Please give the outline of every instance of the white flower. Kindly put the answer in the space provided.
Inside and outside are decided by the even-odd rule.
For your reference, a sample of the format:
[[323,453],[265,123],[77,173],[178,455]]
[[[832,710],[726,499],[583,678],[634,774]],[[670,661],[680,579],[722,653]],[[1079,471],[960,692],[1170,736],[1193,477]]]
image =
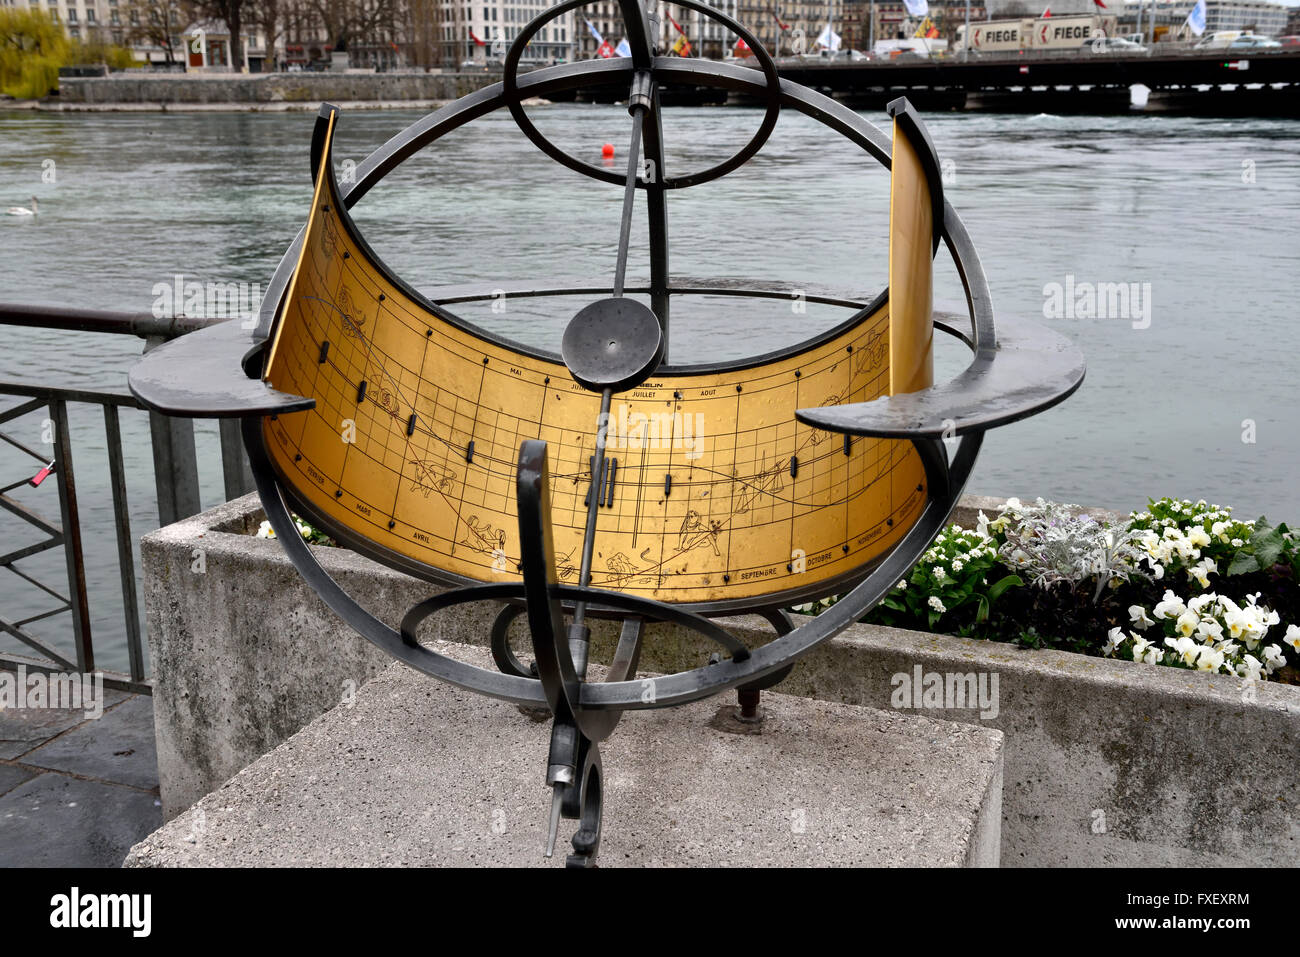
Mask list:
[[1271,674],[1278,668],[1282,667],[1286,664],[1286,660],[1279,646],[1275,644],[1269,644],[1264,649],[1264,660],[1268,673]]
[[1200,562],[1188,569],[1188,573],[1189,577],[1195,579],[1203,588],[1209,586],[1209,582],[1208,575],[1213,572],[1218,573],[1217,564],[1214,560],[1207,558],[1203,558]]
[[1019,510],[1023,508],[1021,501],[1017,497],[1008,498],[1003,509],[1010,510]]
[[954,572],[961,572],[964,566],[964,564],[961,559],[954,559],[952,563],[952,567]]
[[1256,681],[1260,680],[1262,668],[1261,663],[1253,656],[1249,654],[1245,654],[1242,659],[1241,663],[1237,665],[1236,672],[1239,676],[1249,681]]
[[981,537],[986,539],[990,537],[988,532],[989,524],[989,520],[985,514],[980,510],[978,515],[976,531]]
[[900,580],[896,586],[896,590],[905,591],[907,588],[907,580]]
[[1103,655],[1107,656],[1111,656],[1118,647],[1125,639],[1121,628],[1117,627],[1112,627],[1108,633],[1107,639],[1102,648]]
[[937,596],[931,596],[928,600],[928,605],[934,610],[942,614],[946,612],[947,610],[940,598]]
[[1223,629],[1222,625],[1213,618],[1204,618],[1199,623],[1196,629],[1196,636],[1203,641],[1217,641],[1222,637]]
[[1163,643],[1172,649],[1181,659],[1184,664],[1192,665],[1203,647],[1189,637],[1180,637],[1176,638],[1167,637]]
[[1283,641],[1291,646],[1295,651],[1300,652],[1300,626],[1291,623],[1287,628]]
[[1203,547],[1211,543],[1210,537],[1205,531],[1203,527],[1195,526],[1189,530],[1186,536],[1186,540],[1192,545],[1198,547]]
[[1197,614],[1191,610],[1187,610],[1176,620],[1176,629],[1178,633],[1186,637],[1190,637],[1197,630],[1200,620]]
[[1177,597],[1172,590],[1166,590],[1162,600],[1153,608],[1153,614],[1156,619],[1175,618],[1182,615],[1186,610],[1186,606]]
[[1142,637],[1135,637],[1132,652],[1132,657],[1134,661],[1141,661],[1147,653],[1152,647],[1153,643]]
[[933,569],[936,580],[941,584],[947,576],[946,570],[944,566],[940,564],[936,564]]
[[269,521],[263,521],[260,525],[255,537],[267,539],[276,537],[273,529]]
[[1144,630],[1154,624],[1153,620],[1147,616],[1145,609],[1139,605],[1131,605],[1128,610],[1132,622],[1138,628]]
[[1197,669],[1204,671],[1216,671],[1224,664],[1225,658],[1224,654],[1220,651],[1204,645],[1200,650],[1196,663]]
[[1234,538],[1229,542],[1233,547],[1238,548],[1242,547],[1245,543],[1239,538]]

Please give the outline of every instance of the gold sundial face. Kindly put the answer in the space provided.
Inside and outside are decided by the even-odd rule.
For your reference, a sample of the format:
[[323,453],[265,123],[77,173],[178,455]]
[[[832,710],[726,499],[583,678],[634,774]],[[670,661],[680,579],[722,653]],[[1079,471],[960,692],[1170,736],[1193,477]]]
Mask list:
[[[592,465],[601,397],[580,387],[562,363],[511,349],[436,315],[394,281],[361,242],[336,193],[327,139],[302,250],[274,335],[264,378],[277,390],[315,398],[316,408],[265,420],[264,433],[272,463],[299,500],[320,520],[438,578],[502,581],[519,579],[515,472],[520,442],[536,438],[548,442],[557,578],[576,585],[589,495],[601,495],[590,584],[669,602],[763,604],[760,598],[788,592],[823,594],[893,548],[917,519],[926,501],[922,464],[910,442],[845,437],[796,423],[795,409],[864,401],[890,394],[891,333],[888,303],[854,327],[790,356],[742,368],[710,371],[663,369],[635,389],[613,396],[606,456],[613,462],[592,491]],[[909,337],[928,350],[929,335]]]

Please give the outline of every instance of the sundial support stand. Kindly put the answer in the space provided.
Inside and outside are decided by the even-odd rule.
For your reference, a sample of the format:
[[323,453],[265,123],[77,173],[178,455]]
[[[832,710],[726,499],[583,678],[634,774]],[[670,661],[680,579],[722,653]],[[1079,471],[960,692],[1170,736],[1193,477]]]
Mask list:
[[[330,156],[339,110],[322,105],[312,142],[313,196],[309,219],[271,279],[256,329],[234,319],[152,349],[130,372],[130,390],[153,411],[185,417],[239,418],[253,476],[269,522],[304,581],[347,625],[398,661],[439,680],[553,716],[544,780],[553,788],[546,855],[553,852],[560,819],[578,822],[567,864],[589,867],[598,857],[605,792],[600,747],[626,711],[675,707],[735,689],[742,721],[760,717],[759,692],[784,678],[800,657],[860,619],[904,577],[943,528],[974,466],[985,432],[1048,409],[1076,391],[1085,374],[1082,358],[1070,340],[1013,317],[994,323],[988,285],[965,225],[944,196],[936,150],[919,116],[904,98],[891,102],[892,139],[842,104],[780,78],[771,57],[747,28],[699,0],[674,0],[731,30],[752,49],[758,68],[660,54],[642,0],[620,0],[632,56],[518,71],[524,48],[541,29],[585,0],[563,0],[523,27],[507,54],[503,81],[439,109],[394,137],[356,167],[355,183],[338,183]],[[558,355],[513,342],[456,316],[455,305],[497,299],[502,281],[417,292],[395,275],[366,243],[348,211],[395,167],[442,137],[495,109],[506,109],[537,149],[571,171],[623,190],[613,279],[507,283],[507,296],[582,296],[587,303],[568,323]],[[875,297],[755,279],[695,280],[669,276],[668,195],[724,176],[758,155],[784,109],[793,109],[835,131],[890,169],[889,284]],[[810,302],[851,310],[848,319],[792,347],[758,357],[695,365],[667,361],[670,296],[694,295],[789,301],[794,288]],[[666,170],[659,88],[676,82],[751,96],[763,106],[756,133],[738,153],[702,171]],[[625,172],[595,166],[559,149],[534,126],[522,102],[594,85],[625,94],[632,121]],[[448,589],[415,604],[395,629],[373,615],[331,578],[298,533],[295,513],[359,553]],[[624,412],[706,420],[713,445],[699,462],[674,446],[619,469],[620,504],[603,483],[614,396]],[[438,611],[478,600],[504,603],[489,632],[495,670],[471,665],[420,642],[421,623]],[[637,680],[646,624],[681,625],[716,645],[718,653],[688,670]],[[934,317],[933,259],[945,245],[966,293],[969,324]],[[619,621],[620,636],[604,681],[587,680],[591,617]],[[946,383],[932,381],[934,332],[956,337],[973,352],[968,367]],[[636,193],[646,197],[649,282],[627,281]],[[774,639],[751,649],[712,619],[758,613],[774,626]],[[525,667],[510,648],[509,625],[526,614],[534,661]],[[795,625],[782,609],[830,596],[839,601]],[[351,422],[356,435],[340,441],[340,422]]]

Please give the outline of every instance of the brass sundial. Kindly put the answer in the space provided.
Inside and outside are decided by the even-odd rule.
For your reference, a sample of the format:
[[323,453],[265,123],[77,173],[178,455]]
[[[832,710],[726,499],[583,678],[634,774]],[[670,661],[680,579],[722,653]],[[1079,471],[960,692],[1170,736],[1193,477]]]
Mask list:
[[[968,476],[985,430],[1035,413],[1069,396],[1083,380],[1083,360],[1067,340],[1027,324],[1000,322],[996,337],[984,275],[961,221],[944,199],[937,155],[923,124],[905,99],[892,102],[893,142],[858,115],[820,94],[779,79],[772,58],[743,26],[700,2],[677,0],[734,31],[754,52],[760,68],[659,55],[642,0],[621,0],[632,56],[560,65],[518,75],[519,56],[537,29],[581,3],[568,0],[524,26],[507,55],[504,80],[429,115],[364,160],[346,192],[335,179],[331,151],[339,110],[326,104],[317,120],[311,160],[315,184],[308,221],[275,273],[255,331],[230,322],[156,349],[131,372],[131,388],[148,406],[180,416],[242,416],[249,457],[268,518],[304,579],[360,634],[427,674],[516,703],[549,708],[555,717],[546,780],[554,788],[551,843],[560,817],[580,820],[570,864],[594,863],[600,836],[601,776],[598,745],[626,710],[679,705],[732,687],[753,693],[782,679],[799,656],[858,619],[911,567],[946,521]],[[891,168],[889,288],[868,302],[812,291],[807,298],[846,308],[846,320],[792,348],[749,359],[700,366],[664,361],[673,295],[784,297],[802,282],[693,283],[669,278],[667,211],[671,192],[705,183],[741,166],[761,149],[784,107],[805,112]],[[499,295],[497,287],[443,289],[423,296],[392,274],[367,245],[347,210],[400,162],[490,110],[506,108],[540,150],[572,170],[624,189],[623,217],[611,247],[612,277],[564,288],[522,281],[507,296],[586,296],[554,353],[531,349],[478,328],[453,313],[455,304]],[[677,82],[744,92],[764,103],[763,120],[745,149],[709,170],[679,173],[665,167],[659,89]],[[561,151],[534,127],[520,101],[582,86],[626,89],[631,129],[626,172],[594,166]],[[356,551],[450,589],[410,609],[399,631],[371,616],[326,575],[294,529],[290,508]],[[491,636],[498,672],[467,665],[419,644],[416,629],[426,616],[457,603],[487,599],[506,602]],[[721,653],[689,672],[635,680],[645,622],[683,623],[716,642]],[[959,328],[933,319],[932,262],[945,242],[965,286],[972,324]],[[605,682],[587,682],[588,616],[622,619],[622,637]],[[640,190],[648,213],[650,281],[643,289],[625,286],[634,200]],[[934,330],[965,340],[975,355],[968,369],[946,384],[932,383]],[[709,618],[739,612],[759,612],[775,625],[774,641],[749,649]],[[508,646],[505,628],[526,612],[536,661],[525,668]],[[833,593],[842,597],[830,610],[795,629],[781,609]],[[961,436],[951,459],[940,437]]]

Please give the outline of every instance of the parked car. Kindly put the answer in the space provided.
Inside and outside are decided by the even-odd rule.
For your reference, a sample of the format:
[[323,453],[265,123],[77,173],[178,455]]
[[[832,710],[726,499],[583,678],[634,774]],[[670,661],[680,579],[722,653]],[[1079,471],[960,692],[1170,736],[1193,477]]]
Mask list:
[[1288,35],[1277,38],[1281,46],[1288,48],[1300,47],[1300,35]]
[[1083,43],[1081,49],[1098,54],[1138,54],[1147,52],[1147,48],[1143,45],[1123,37],[1095,37]]

